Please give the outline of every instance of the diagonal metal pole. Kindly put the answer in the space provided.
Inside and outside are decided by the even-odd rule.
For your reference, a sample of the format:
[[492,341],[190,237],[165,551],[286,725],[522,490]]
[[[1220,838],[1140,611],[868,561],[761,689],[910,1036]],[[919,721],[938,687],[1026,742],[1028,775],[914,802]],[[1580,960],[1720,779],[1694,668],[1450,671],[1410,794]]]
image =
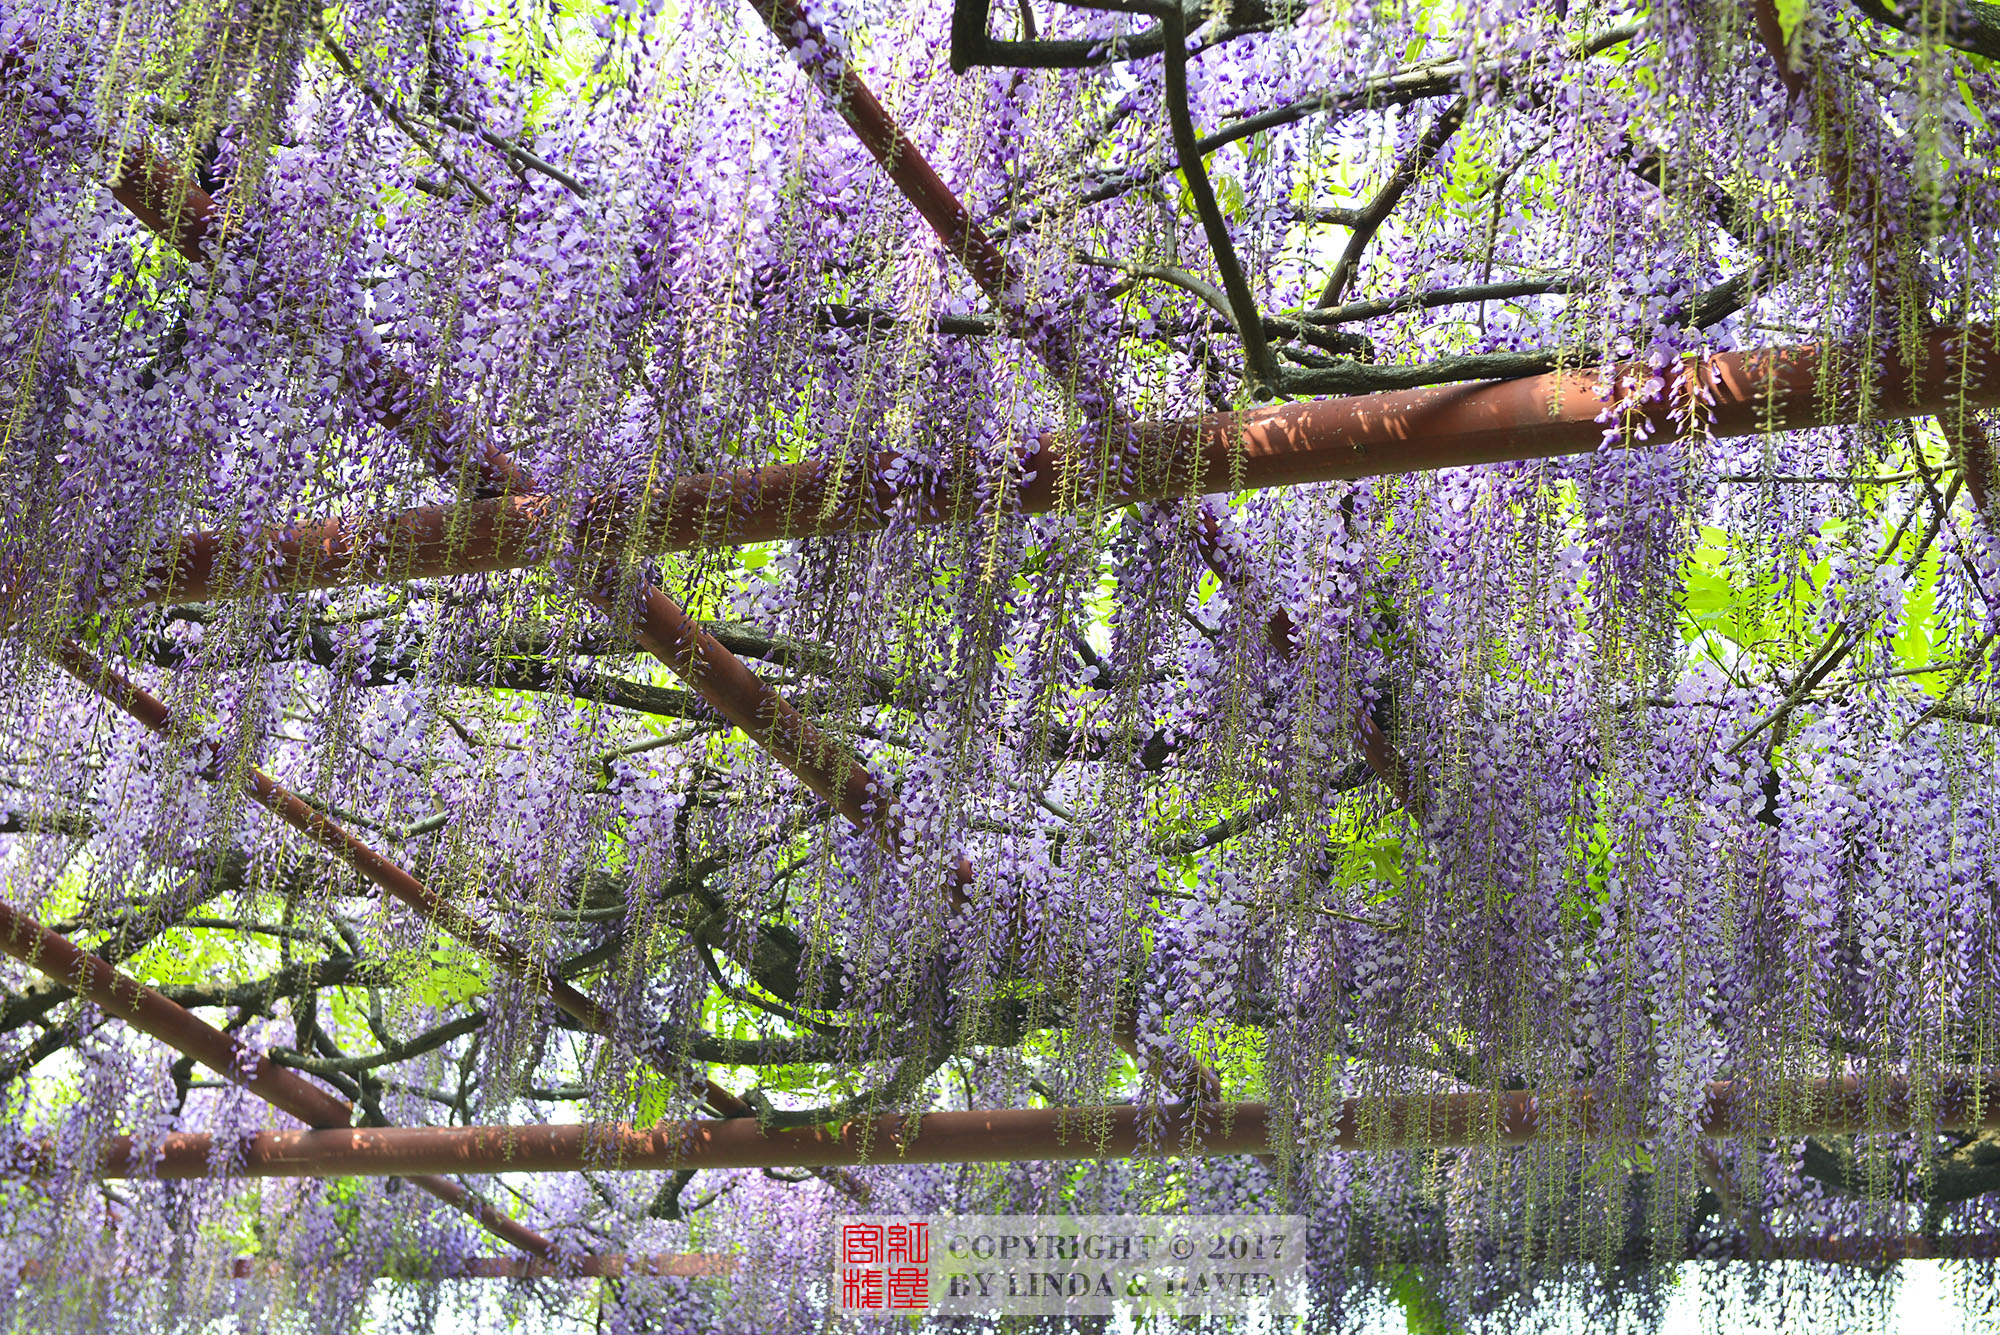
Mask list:
[[[639,646],[667,666],[859,827],[884,835],[888,827],[876,808],[881,789],[858,759],[816,729],[663,592],[648,583],[638,590],[638,610],[629,627]],[[252,797],[455,936],[516,974],[536,973],[553,1003],[597,1034],[611,1034],[611,1018],[581,993],[542,970],[534,970],[519,949],[439,899],[414,877],[261,773],[253,770]],[[138,218],[192,261],[206,260],[216,213],[212,197],[149,149],[139,145],[122,154],[113,193]],[[389,386],[393,403],[384,408],[377,395],[363,393],[364,400],[390,428],[453,439],[462,435],[448,410],[433,405],[421,422],[393,402],[415,403],[419,389],[371,350],[369,378]],[[57,661],[101,695],[109,683],[115,694],[105,696],[160,733],[171,727],[162,704],[71,644],[57,649]],[[531,480],[510,454],[482,441],[473,457],[482,490],[503,496],[531,489]],[[619,623],[620,599],[603,578],[593,575],[583,581],[584,596]],[[750,1116],[751,1105],[707,1079],[705,1098],[723,1116]],[[431,461],[448,472],[452,461],[436,457]]]
[[[614,1016],[505,938],[440,896],[399,865],[366,844],[326,814],[308,804],[262,769],[251,767],[244,786],[250,798],[354,870],[487,959],[535,988],[552,1004],[594,1034],[614,1035]],[[131,716],[158,736],[186,741],[182,729],[165,703],[76,644],[64,642],[49,649],[50,658],[94,693]],[[749,1106],[711,1081],[705,1091],[712,1105],[732,1116],[748,1114]]]
[[[204,1021],[176,1003],[4,902],[0,902],[0,950],[41,972],[102,1009],[207,1066],[276,1107],[317,1129],[346,1128],[352,1124],[352,1106]],[[472,1218],[497,1237],[548,1263],[561,1262],[553,1242],[442,1175],[412,1174],[410,1180],[421,1189]]]
[[[627,629],[638,646],[687,682],[698,694],[860,829],[893,846],[893,828],[886,818],[887,790],[849,748],[820,731],[654,584],[642,582],[628,601],[610,573],[609,560],[618,554],[619,521],[615,518],[578,544],[580,550],[597,552],[602,560],[578,581],[578,591],[617,625]],[[466,430],[449,405],[426,403],[420,387],[377,353],[369,351],[356,389],[364,407],[385,425],[410,439],[447,480],[460,462],[422,447],[427,440],[468,440],[475,492],[488,499],[532,495],[533,479],[512,455]],[[137,217],[192,262],[208,260],[217,211],[212,197],[142,145],[125,151],[113,193]]]

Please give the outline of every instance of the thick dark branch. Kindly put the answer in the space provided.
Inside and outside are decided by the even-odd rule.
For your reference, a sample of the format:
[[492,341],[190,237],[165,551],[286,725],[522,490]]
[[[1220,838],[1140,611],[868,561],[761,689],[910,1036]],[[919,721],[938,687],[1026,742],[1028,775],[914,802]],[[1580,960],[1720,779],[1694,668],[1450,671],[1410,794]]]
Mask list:
[[646,1211],[647,1215],[652,1218],[676,1221],[683,1219],[685,1215],[680,1199],[682,1193],[695,1176],[695,1169],[680,1169],[671,1174],[667,1182],[663,1184]]
[[[155,902],[154,912],[127,916],[107,938],[92,948],[92,954],[110,963],[118,963],[178,924],[179,918],[213,897],[239,892],[248,868],[248,857],[234,848],[219,856],[213,871],[204,875],[185,900],[175,901],[170,898]],[[0,1031],[11,1030],[41,1018],[74,995],[69,989],[46,981],[0,1000]]]
[[[1355,90],[1327,90],[1233,122],[1199,139],[1196,147],[1204,158],[1233,142],[1316,115],[1344,116],[1380,107],[1403,105],[1455,92],[1466,74],[1464,63],[1453,61],[1416,67],[1368,81]],[[1163,179],[1177,168],[1177,162],[1162,161],[1132,168],[1104,178],[1070,202],[1070,207],[1083,207],[1113,199]],[[1045,211],[1022,214],[1004,229],[1010,233],[1028,230],[1039,224]],[[1345,210],[1331,214],[1328,221],[1344,221]]]
[[493,133],[467,118],[447,112],[439,112],[438,121],[451,128],[476,135],[480,140],[503,154],[522,168],[536,171],[556,181],[578,198],[589,198],[589,191],[571,175],[504,137]]
[[1854,1138],[1811,1137],[1806,1140],[1801,1167],[1804,1173],[1843,1193],[1874,1197],[1885,1190],[1891,1198],[1940,1205],[1969,1200],[2000,1191],[2000,1133],[1984,1132],[1948,1149],[1932,1152],[1927,1171],[1916,1171],[1912,1166],[1890,1162],[1872,1168],[1857,1155]]
[[1181,174],[1192,198],[1222,282],[1243,349],[1250,383],[1247,387],[1253,398],[1263,399],[1276,391],[1279,378],[1265,335],[1256,300],[1243,271],[1228,227],[1207,174],[1188,101],[1186,34],[1185,20],[1177,9],[1170,9],[1161,19],[1165,35],[1165,97]]
[[[1272,797],[1241,812],[1217,821],[1206,828],[1163,841],[1156,845],[1156,851],[1164,857],[1186,857],[1216,847],[1264,824],[1278,815],[1284,807],[1280,797]],[[1378,776],[1365,759],[1348,763],[1334,778],[1330,786],[1333,791],[1345,793],[1359,788]]]
[[1364,209],[1343,253],[1330,274],[1314,308],[1323,311],[1335,305],[1351,285],[1359,271],[1362,256],[1401,199],[1460,127],[1469,109],[1468,101],[1461,96],[1442,112]]
[[[1507,67],[1496,60],[1471,66],[1456,58],[1421,63],[1364,81],[1358,87],[1322,90],[1224,125],[1199,140],[1199,150],[1205,158],[1228,144],[1318,115],[1341,116],[1449,96],[1461,91],[1468,82],[1492,82],[1503,89],[1513,80]],[[1069,207],[1082,207],[1112,199],[1162,179],[1175,169],[1175,164],[1165,161],[1132,168],[1104,178],[1071,201]],[[1588,57],[1630,41],[1639,31],[1638,25],[1621,25],[1577,44],[1570,51],[1572,57]],[[1315,211],[1314,220],[1351,225],[1359,211],[1332,208]],[[1005,230],[1010,233],[1031,229],[1042,221],[1045,211],[1018,216]]]
[[685,1030],[661,1024],[654,1031],[659,1048],[684,1055],[696,1061],[724,1066],[762,1067],[800,1063],[836,1063],[846,1060],[847,1053],[841,1039],[810,1033],[797,1038],[753,1039],[724,1038],[702,1030]]
[[1941,31],[1929,31],[1923,12],[1905,13],[1879,0],[1855,0],[1856,8],[1872,21],[1908,34],[1930,36],[1954,48],[2000,63],[2000,5],[1986,0],[1959,0],[1950,8]]
[[275,1063],[316,1074],[351,1073],[370,1070],[427,1053],[483,1027],[489,1017],[483,1012],[476,1011],[432,1029],[416,1037],[373,1054],[324,1059],[307,1057],[296,1052],[274,1051],[270,1056]]
[[[1597,366],[1605,358],[1601,348],[1470,354],[1444,357],[1428,363],[1408,365],[1368,365],[1357,363],[1287,372],[1282,391],[1295,395],[1355,395],[1469,381],[1514,379],[1548,373],[1563,367]],[[1693,298],[1683,323],[1703,329],[1735,313],[1752,297],[1776,280],[1776,274],[1766,265],[1731,278]]]
[[[956,0],[951,31],[950,67],[956,74],[981,65],[1025,69],[1070,69],[1109,65],[1159,54],[1167,43],[1164,25],[1156,25],[1131,35],[1102,39],[1008,40],[992,38],[988,32],[990,0]],[[1245,35],[1268,31],[1288,21],[1297,8],[1276,15],[1255,0],[1238,0],[1228,6],[1227,21],[1203,43],[1205,49]],[[1165,6],[1134,5],[1122,12],[1157,13]],[[1182,13],[1183,23],[1206,12],[1199,4]],[[1113,3],[1091,3],[1080,8],[1113,9]]]
[[[547,657],[555,653],[597,656],[631,653],[630,645],[587,636],[560,646],[546,632],[508,631],[452,668],[450,680],[462,686],[564,695],[654,716],[720,722],[720,716],[691,692],[627,680],[614,675],[569,666]],[[883,673],[846,663],[831,647],[776,634],[743,623],[719,622],[705,628],[729,651],[831,679],[854,678],[862,683],[870,698],[885,703],[907,696],[908,691]],[[326,626],[314,626],[272,655],[271,662],[305,661],[330,670],[351,671],[354,684],[368,687],[409,683],[423,670],[419,645],[399,643],[393,638],[363,659],[346,655]],[[168,668],[182,666],[186,655],[169,641],[158,638],[145,647],[148,660]]]
[[1303,316],[1300,323],[1317,326],[1355,322],[1418,309],[1433,309],[1452,305],[1480,303],[1528,296],[1566,294],[1573,289],[1568,280],[1518,279],[1410,292],[1398,297],[1351,302],[1330,309],[1316,310]]
[[1122,735],[1116,731],[1106,737],[1060,727],[1050,727],[1047,733],[1047,755],[1048,759],[1086,762],[1108,760],[1137,765],[1148,772],[1160,772],[1181,752],[1188,740],[1162,729],[1135,736]]
[[1468,381],[1513,379],[1547,373],[1561,366],[1593,365],[1598,357],[1584,350],[1566,355],[1556,351],[1469,354],[1446,357],[1427,363],[1411,365],[1367,365],[1356,363],[1336,367],[1287,372],[1284,392],[1297,395],[1354,395]]
[[1745,246],[1754,246],[1757,227],[1756,212],[1711,178],[1697,170],[1670,164],[1659,150],[1650,148],[1642,150],[1628,139],[1622,151],[1631,173],[1669,198],[1677,188],[1691,188],[1699,195],[1705,215],[1721,230]]
[[1228,328],[1233,331],[1237,328],[1237,313],[1226,294],[1204,280],[1177,267],[1160,265],[1146,265],[1111,257],[1081,251],[1075,258],[1084,266],[1108,269],[1138,280],[1160,281],[1182,289],[1197,297],[1228,322]]
[[[1163,841],[1156,848],[1163,857],[1186,857],[1213,848],[1269,820],[1281,810],[1282,805],[1279,799],[1271,798],[1244,811],[1218,821],[1204,829]],[[1365,779],[1367,773],[1364,766],[1362,774]]]
[[0,834],[56,834],[80,838],[87,837],[95,832],[96,826],[92,818],[79,811],[64,809],[48,812],[0,811]]
[[223,982],[163,987],[156,989],[181,1006],[191,1008],[208,1006],[265,1011],[277,999],[322,987],[353,986],[392,986],[406,975],[385,961],[361,960],[345,955],[288,966],[262,979],[240,982]]
[[696,720],[715,719],[715,712],[691,692],[631,681],[621,677],[558,666],[547,662],[521,658],[506,658],[482,665],[460,675],[458,684],[562,695],[655,716]]
[[[817,317],[823,327],[881,335],[891,333],[904,327],[903,319],[890,311],[867,307],[832,304],[818,308]],[[945,315],[935,317],[927,323],[933,333],[946,336],[986,337],[1008,332],[1006,324],[994,315]]]
[[22,1052],[0,1064],[0,1086],[16,1079],[50,1056],[71,1046],[84,1036],[85,1028],[73,1020],[68,1023],[52,1026],[46,1029]]
[[393,99],[378,89],[325,28],[317,16],[309,13],[309,23],[328,52],[369,101],[381,111],[414,143],[443,168],[483,205],[490,205],[494,202],[490,194],[461,171],[428,136],[404,115]]

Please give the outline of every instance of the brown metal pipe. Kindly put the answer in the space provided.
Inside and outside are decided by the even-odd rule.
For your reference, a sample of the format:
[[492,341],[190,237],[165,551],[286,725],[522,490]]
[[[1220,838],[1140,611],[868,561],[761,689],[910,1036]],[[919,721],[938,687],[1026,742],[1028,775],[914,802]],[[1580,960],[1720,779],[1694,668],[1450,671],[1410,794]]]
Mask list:
[[121,151],[110,185],[113,196],[148,228],[167,242],[184,258],[197,264],[206,260],[206,246],[216,214],[212,198],[167,161],[145,147],[135,146]]
[[[533,1172],[630,1169],[821,1168],[875,1163],[936,1163],[1124,1157],[1137,1153],[1139,1110],[1129,1107],[1070,1111],[1026,1110],[933,1113],[921,1119],[885,1116],[869,1127],[858,1124],[763,1133],[752,1118],[635,1127],[573,1124],[514,1127],[392,1128],[266,1133],[250,1136],[238,1148],[239,1174],[252,1177],[390,1175],[424,1172]],[[148,1158],[161,1178],[208,1176],[209,1136],[168,1137],[162,1159]],[[1200,1154],[1245,1153],[1265,1148],[1264,1114],[1260,1105],[1241,1105],[1228,1137],[1214,1136],[1189,1152]],[[117,1140],[107,1147],[104,1176],[130,1176],[130,1148]]]
[[[1122,429],[1122,468],[1106,479],[1051,436],[1023,462],[1034,476],[1010,498],[1026,513],[1098,508],[1228,487],[1265,488],[1587,452],[1602,441],[1600,377],[1594,370],[1283,405]],[[149,602],[203,601],[275,588],[292,591],[520,568],[543,558],[559,540],[557,508],[549,497],[530,495],[505,455],[485,447],[477,462],[505,494],[479,502],[234,534],[187,534],[153,564],[140,599]],[[1931,335],[1916,366],[1887,358],[1864,406],[1851,348],[1807,346],[1717,357],[1702,375],[1716,402],[1704,429],[1725,438],[1859,420],[1948,413],[2000,406],[2000,360],[1994,329],[1976,327]],[[640,549],[670,551],[882,528],[896,496],[883,482],[886,454],[840,474],[820,461],[689,477],[596,519],[614,526],[641,515]],[[1006,261],[850,67],[821,59],[815,73],[877,160],[988,294],[1002,300],[1011,285]],[[156,155],[133,149],[122,158],[114,194],[189,257],[198,259],[214,213],[213,201]],[[944,523],[965,518],[966,479],[947,476],[912,496],[917,523]],[[1621,442],[1675,440],[1683,431],[1655,401],[1623,416]],[[788,46],[815,33],[793,0],[758,0],[757,11]],[[1619,383],[1651,379],[1653,368],[1635,363],[1614,368]],[[416,387],[400,383],[393,400],[421,403]],[[393,378],[393,368],[373,367],[374,379]],[[391,405],[387,424],[408,424]]]
[[0,902],[0,951],[36,969],[88,1001],[253,1092],[276,1107],[315,1127],[345,1127],[351,1119],[351,1106],[291,1070],[271,1064],[261,1054],[205,1022],[160,993],[144,985],[8,904]]
[[[499,966],[531,982],[553,1004],[594,1031],[607,1032],[612,1020],[594,1001],[549,972],[511,942],[484,927],[457,906],[446,901],[392,861],[368,846],[330,817],[306,803],[261,769],[251,768],[244,788],[251,798],[360,874]],[[72,643],[65,642],[50,649],[51,658],[93,692],[135,718],[157,735],[173,737],[175,721],[165,704],[125,676]]]
[[568,1278],[623,1277],[714,1277],[732,1274],[738,1269],[739,1257],[724,1253],[662,1253],[654,1254],[600,1254],[551,1263],[511,1257],[470,1257],[439,1271],[436,1278]]
[[784,47],[797,54],[809,41],[815,54],[800,58],[808,73],[870,153],[954,257],[963,264],[982,290],[1009,316],[1020,297],[1007,295],[1014,278],[1007,260],[893,118],[821,30],[793,0],[752,0],[752,6]]
[[[640,647],[682,678],[708,702],[860,828],[887,840],[890,831],[875,808],[883,790],[851,750],[818,730],[655,585],[641,587],[631,630]],[[141,220],[192,259],[201,259],[215,209],[212,198],[158,155],[142,147],[125,152],[113,194]],[[432,402],[408,376],[371,351],[351,385],[376,420],[421,444],[466,436],[450,407]],[[530,476],[509,453],[487,442],[468,443],[477,489],[508,513],[507,499],[533,490]],[[190,578],[213,581],[229,555],[220,545],[193,540],[173,556],[171,566],[185,565]],[[336,531],[323,534],[314,553],[279,546],[278,553],[290,558],[339,561],[356,551]],[[587,598],[618,623],[622,622],[620,599],[607,582],[586,574],[581,586]],[[455,542],[460,536],[447,519],[441,526],[419,523],[420,540]],[[615,522],[588,535],[607,551],[617,534]],[[448,472],[456,462],[428,448],[421,450],[438,470]],[[394,540],[386,551],[373,542],[365,548],[375,560],[396,561]],[[864,88],[860,95],[886,120]],[[174,224],[189,220],[189,227],[171,231]]]
[[[2000,1259],[2000,1232],[1925,1234],[1918,1233],[1862,1234],[1835,1237],[1801,1234],[1772,1237],[1756,1245],[1743,1238],[1713,1239],[1671,1254],[1682,1261],[1718,1263],[1741,1261],[1808,1260],[1851,1265],[1915,1259]],[[737,1274],[742,1258],[728,1253],[597,1254],[561,1263],[497,1256],[470,1257],[450,1264],[440,1262],[420,1271],[385,1270],[383,1277],[405,1283],[485,1278],[714,1277]],[[286,1275],[298,1268],[274,1257],[242,1256],[231,1259],[227,1274],[236,1279]],[[1446,1248],[1406,1249],[1390,1248],[1368,1253],[1369,1259],[1395,1263],[1449,1263],[1454,1259]],[[18,1278],[38,1279],[51,1268],[38,1258],[17,1264],[10,1272]]]
[[[857,755],[822,732],[658,587],[649,585],[640,590],[638,610],[627,628],[636,644],[675,673],[709,703],[858,828],[886,842],[892,825],[886,818],[887,791]],[[617,623],[619,610],[616,599],[592,593],[586,596]]]
[[[1141,424],[1125,433],[1127,468],[1102,480],[1055,437],[1045,437],[1024,463],[1034,477],[1006,500],[1024,514],[1099,508],[1228,488],[1263,489],[1591,452],[1602,442],[1600,375],[1567,370],[1538,376],[1279,405],[1176,423]],[[557,505],[550,496],[516,496],[258,531],[244,536],[189,534],[154,565],[138,601],[171,603],[498,571],[532,565],[555,547]],[[945,524],[970,519],[960,478],[947,476],[900,498],[880,480],[890,455],[839,476],[820,461],[685,477],[627,509],[645,519],[636,546],[651,553],[882,529],[893,504],[906,505],[917,524]],[[1703,429],[1719,439],[1855,422],[1863,418],[1852,349],[1810,345],[1716,357],[1702,375],[1717,400]],[[1868,421],[2000,408],[2000,349],[1994,328],[1975,326],[1931,335],[1916,366],[1893,356],[1877,368],[1868,402]],[[1625,415],[1618,443],[1664,443],[1686,434],[1656,402]],[[1614,374],[1645,379],[1652,368],[1621,363]],[[247,581],[229,574],[244,564],[263,573]]]
[[[36,969],[102,1009],[251,1091],[277,1108],[316,1128],[346,1128],[352,1121],[351,1105],[204,1021],[186,1009],[4,902],[0,902],[0,950]],[[453,1181],[420,1174],[412,1178],[415,1185],[478,1221],[496,1236],[546,1260],[557,1255],[551,1241],[499,1211]]]
[[506,1214],[451,1179],[442,1175],[417,1174],[408,1179],[412,1184],[472,1219],[497,1238],[518,1248],[544,1263],[555,1263],[560,1254],[553,1241],[526,1225]]
[[[699,1277],[731,1275],[739,1268],[739,1257],[726,1253],[673,1253],[637,1254],[609,1253],[555,1260],[499,1256],[467,1257],[454,1262],[436,1261],[412,1270],[385,1269],[384,1278],[413,1281],[483,1278]],[[227,1274],[236,1279],[286,1275],[298,1268],[282,1259],[265,1256],[239,1256],[230,1260]],[[51,1268],[41,1259],[31,1259],[10,1269],[17,1278],[41,1278]]]
[[[1155,1111],[1134,1106],[944,1112],[765,1133],[751,1119],[665,1124],[650,1129],[612,1124],[354,1129],[259,1133],[241,1145],[242,1175],[254,1177],[647,1169],[782,1168],[1124,1158],[1145,1154],[1189,1158],[1264,1153],[1278,1148],[1263,1103],[1204,1108],[1197,1123],[1184,1105]],[[1917,1105],[1906,1082],[1886,1080],[1877,1087],[1853,1078],[1756,1085],[1746,1082],[1712,1083],[1700,1121],[1701,1134],[1714,1138],[1904,1131],[1916,1126],[1967,1131],[2000,1129],[2000,1072],[1943,1082]],[[1346,1101],[1323,1147],[1352,1150],[1511,1146],[1542,1140],[1629,1141],[1650,1134],[1607,1113],[1592,1090],[1567,1089],[1391,1097]],[[212,1145],[208,1136],[169,1137],[158,1176],[207,1176]],[[126,1176],[132,1169],[130,1145],[113,1141],[102,1164],[105,1176]],[[1141,1124],[1156,1115],[1165,1127],[1155,1139],[1142,1141]]]

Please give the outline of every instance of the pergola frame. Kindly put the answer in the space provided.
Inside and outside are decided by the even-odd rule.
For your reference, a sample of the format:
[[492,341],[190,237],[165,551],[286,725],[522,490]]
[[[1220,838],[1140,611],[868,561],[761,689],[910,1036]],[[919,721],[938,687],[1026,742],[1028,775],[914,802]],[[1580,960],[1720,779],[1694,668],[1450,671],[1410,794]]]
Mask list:
[[[1646,399],[1622,393],[1653,373],[1637,364],[1295,403],[1176,422],[1129,422],[1112,405],[1075,437],[1043,436],[1012,472],[1020,484],[987,503],[1030,515],[1199,496],[1222,486],[1265,488],[1583,453],[1603,445],[1606,394],[1628,401],[1611,433],[1618,444],[1668,441],[1698,432],[1718,438],[1935,414],[1957,435],[1968,412],[2000,406],[2000,330],[1978,326],[1932,332],[1916,359],[1840,346],[1794,347],[1717,357],[1682,367],[1686,380]],[[0,948],[303,1121],[309,1130],[260,1132],[239,1145],[235,1173],[248,1177],[404,1175],[535,1259],[469,1261],[464,1274],[718,1274],[727,1257],[559,1257],[551,1242],[444,1177],[448,1173],[753,1167],[834,1169],[859,1165],[1283,1152],[1283,1134],[1262,1104],[1218,1104],[1200,1095],[1171,1108],[985,1109],[773,1132],[758,1126],[744,1101],[708,1081],[707,1098],[721,1120],[634,1126],[352,1127],[354,1109],[12,908],[0,904]],[[474,494],[456,503],[367,518],[311,521],[242,534],[188,533],[152,566],[144,601],[179,603],[526,568],[562,549],[592,553],[667,552],[879,530],[895,515],[922,525],[965,521],[966,479],[944,476],[915,492],[891,488],[881,456],[844,473],[821,461],[678,479],[659,493],[589,504],[572,517],[499,448],[482,442],[470,462]],[[577,591],[858,828],[894,842],[889,791],[848,748],[824,734],[654,585],[638,589],[636,618],[607,564],[584,572]],[[1712,1085],[1696,1130],[1713,1138],[1911,1129],[2000,1130],[2000,1072],[1914,1094],[1904,1083],[1845,1080]],[[1520,1145],[1539,1140],[1631,1139],[1649,1131],[1608,1121],[1591,1090],[1552,1090],[1348,1100],[1328,1144],[1353,1149]],[[806,68],[886,172],[1011,325],[1013,268],[865,85],[791,0],[751,0],[782,45],[818,49]],[[326,814],[253,770],[249,795],[354,870],[531,986],[589,1031],[619,1038],[616,1019],[513,944],[479,926]],[[137,217],[191,262],[205,259],[217,214],[207,194],[143,145],[122,155],[112,191]],[[153,1146],[113,1137],[97,1170],[103,1175],[182,1178],[209,1174],[214,1139],[181,1133]],[[160,702],[73,643],[51,650],[57,664],[157,734],[179,728]],[[1366,718],[1356,720],[1372,767],[1387,780],[1398,763]],[[1044,336],[1035,345],[1061,379],[1078,364],[1073,348]],[[946,889],[960,903],[976,884],[976,870],[961,857]],[[34,578],[26,572],[0,589],[0,621]],[[416,389],[385,364],[370,366],[410,403]],[[377,414],[393,430],[418,416],[393,406]],[[1780,70],[1796,96],[1803,84],[1776,44]],[[1875,389],[1865,398],[1850,387],[1865,364]],[[1674,412],[1675,393],[1702,401],[1698,414]],[[1771,44],[1771,5],[1759,0],[1760,31]]]

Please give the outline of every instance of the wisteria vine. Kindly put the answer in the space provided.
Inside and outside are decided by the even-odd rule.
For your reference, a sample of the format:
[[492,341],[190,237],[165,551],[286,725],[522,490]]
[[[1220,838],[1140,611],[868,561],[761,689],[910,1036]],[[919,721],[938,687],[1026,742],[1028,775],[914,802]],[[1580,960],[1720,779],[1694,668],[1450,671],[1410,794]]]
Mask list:
[[[1792,1267],[1711,1271],[1715,1300],[1886,1321],[1884,1259],[1961,1256],[1969,1305],[2000,1246],[2000,1133],[1931,1128],[1939,1091],[2000,1067],[2000,651],[2000,387],[1982,381],[2000,320],[2000,11],[1983,2],[1334,4],[1329,0],[987,5],[213,0],[9,0],[0,23],[0,899],[226,1033],[245,1068],[211,1071],[21,960],[0,966],[1,1324],[24,1330],[428,1328],[445,1301],[486,1320],[745,1333],[826,1327],[829,1222],[841,1212],[1288,1212],[1313,1218],[1311,1329],[1362,1328],[1399,1305],[1414,1330],[1656,1317],[1683,1258],[1794,1259]],[[373,1127],[756,1118],[769,1130],[942,1109],[1138,1106],[1150,1160],[478,1176],[447,1184],[230,1178],[243,1135],[296,1122],[242,1086],[257,1063],[295,1073]],[[1591,378],[1600,449],[1264,490],[1144,452],[1145,423],[1559,371]],[[1454,1149],[1335,1149],[1342,1117],[1391,1096],[1588,1088],[1619,1135]],[[1825,349],[1830,426],[1718,431],[1711,358],[1808,345]],[[1713,1082],[1792,1090],[1834,1076],[1914,1101],[1912,1130],[1826,1131],[1774,1094],[1749,1136],[1704,1135]],[[529,503],[548,540],[510,567],[403,576],[382,515],[428,513],[448,557],[475,504]],[[676,484],[762,468],[796,538],[739,543],[722,501],[671,554],[645,536]],[[314,582],[273,558],[272,533],[331,520],[366,536],[369,577]],[[106,1137],[154,1147],[181,1131],[215,1135],[211,1178],[100,1180]],[[1270,1106],[1270,1154],[1210,1159],[1175,1153],[1246,1101]],[[213,558],[212,599],[160,596],[194,534]],[[1905,371],[1941,354],[1950,395],[1888,414]],[[505,1250],[482,1211],[545,1277],[451,1288]],[[673,1275],[546,1276],[655,1254],[682,1258]],[[1158,468],[1188,480],[1131,505],[1098,501]],[[1060,447],[1069,461],[1035,514],[1016,503]],[[338,841],[366,846],[431,900],[396,889]]]

